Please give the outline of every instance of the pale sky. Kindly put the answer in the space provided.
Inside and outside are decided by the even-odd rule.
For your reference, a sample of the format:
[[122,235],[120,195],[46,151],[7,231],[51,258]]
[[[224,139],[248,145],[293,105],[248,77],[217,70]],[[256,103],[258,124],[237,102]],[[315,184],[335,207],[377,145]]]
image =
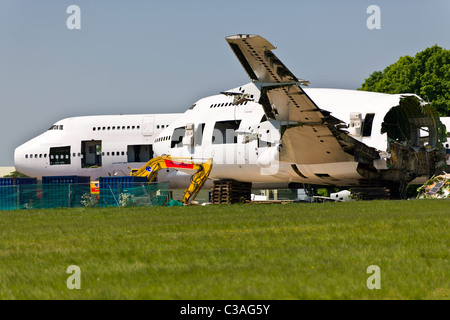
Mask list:
[[[0,104],[2,113],[0,166],[13,166],[14,148],[43,132],[60,119],[76,116],[107,114],[129,114],[183,112],[197,100],[249,82],[248,77],[226,42],[225,36],[241,33],[257,34],[263,36],[277,48],[274,53],[299,78],[310,80],[312,87],[357,89],[373,71],[383,69],[405,55],[413,56],[418,52],[436,44],[450,50],[450,1],[446,0],[349,0],[345,1],[317,0],[270,0],[188,1],[40,0],[0,0]],[[67,28],[67,19],[71,16],[66,11],[71,4],[80,7],[80,30]],[[369,29],[366,22],[371,16],[366,10],[371,4],[380,7],[380,29]]]

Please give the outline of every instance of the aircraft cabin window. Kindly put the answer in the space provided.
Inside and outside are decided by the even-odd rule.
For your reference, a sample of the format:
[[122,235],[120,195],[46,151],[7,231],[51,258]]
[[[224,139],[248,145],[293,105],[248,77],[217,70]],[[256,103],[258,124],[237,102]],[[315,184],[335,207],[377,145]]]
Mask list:
[[228,144],[237,143],[237,136],[235,132],[239,127],[241,120],[232,120],[228,121],[220,121],[216,122],[214,127],[212,140],[213,144]]

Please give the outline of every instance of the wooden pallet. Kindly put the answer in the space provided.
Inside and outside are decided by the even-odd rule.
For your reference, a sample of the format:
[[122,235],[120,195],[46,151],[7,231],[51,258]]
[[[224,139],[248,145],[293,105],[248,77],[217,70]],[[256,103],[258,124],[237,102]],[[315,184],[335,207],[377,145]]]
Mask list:
[[211,194],[211,204],[224,204],[243,203],[247,200],[251,200],[251,183],[234,181],[235,180],[221,180],[217,181],[214,181]]

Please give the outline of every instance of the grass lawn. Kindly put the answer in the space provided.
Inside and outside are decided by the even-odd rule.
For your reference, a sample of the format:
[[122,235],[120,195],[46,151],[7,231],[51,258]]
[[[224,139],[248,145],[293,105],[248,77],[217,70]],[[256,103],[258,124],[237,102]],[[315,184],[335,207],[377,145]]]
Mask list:
[[[410,200],[309,204],[265,205],[225,205],[200,207],[116,208],[88,208],[10,211],[0,211],[0,299],[450,299],[450,271],[449,246],[450,202],[445,200]],[[81,271],[81,289],[69,290],[66,284],[70,275],[65,271],[69,265],[78,265]],[[380,267],[381,289],[367,289],[366,282],[370,275],[366,270],[372,264]]]

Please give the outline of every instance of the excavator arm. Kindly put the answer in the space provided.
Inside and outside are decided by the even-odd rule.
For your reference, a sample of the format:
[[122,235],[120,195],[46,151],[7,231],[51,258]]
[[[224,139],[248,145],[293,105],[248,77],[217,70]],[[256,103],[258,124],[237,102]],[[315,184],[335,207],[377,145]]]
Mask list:
[[150,160],[139,169],[132,169],[130,175],[135,176],[147,177],[149,183],[156,179],[158,171],[167,168],[188,169],[197,170],[192,177],[190,185],[185,191],[183,195],[182,203],[187,205],[191,203],[196,197],[206,181],[212,169],[212,158],[203,163],[199,163],[190,158],[172,157],[167,155],[167,156],[156,157]]

